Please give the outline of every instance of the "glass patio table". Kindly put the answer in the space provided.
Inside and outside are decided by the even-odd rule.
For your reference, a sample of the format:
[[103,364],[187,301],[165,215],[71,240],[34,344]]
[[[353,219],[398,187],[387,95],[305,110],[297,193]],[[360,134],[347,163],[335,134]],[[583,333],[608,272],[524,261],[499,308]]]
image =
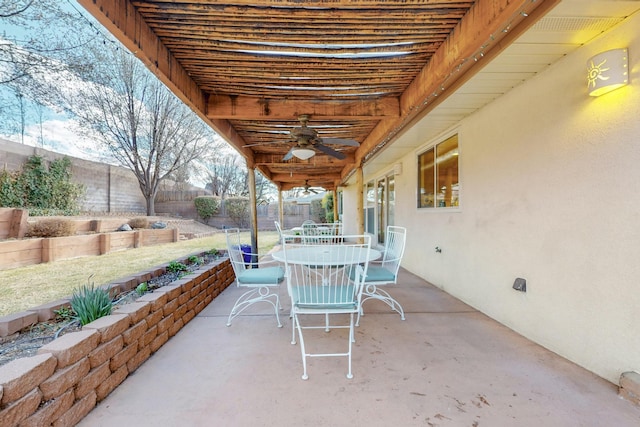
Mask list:
[[281,262],[287,262],[291,264],[306,264],[312,261],[315,266],[329,266],[344,265],[345,259],[345,254],[348,250],[353,264],[359,264],[375,260],[381,257],[381,251],[374,249],[368,250],[360,247],[354,248],[344,245],[324,244],[326,245],[314,245],[294,247],[286,250],[281,250],[271,254],[274,259]]

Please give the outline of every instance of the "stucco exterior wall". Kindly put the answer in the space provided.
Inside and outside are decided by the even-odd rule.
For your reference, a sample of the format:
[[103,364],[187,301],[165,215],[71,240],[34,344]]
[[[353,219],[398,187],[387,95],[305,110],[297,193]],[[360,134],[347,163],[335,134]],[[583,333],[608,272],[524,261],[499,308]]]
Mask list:
[[[640,370],[640,294],[637,283],[640,272],[640,197],[637,189],[640,182],[640,68],[640,15],[574,52],[458,124],[450,133],[459,133],[461,199],[458,211],[416,209],[417,154],[437,141],[428,141],[402,158],[403,172],[396,177],[396,223],[409,229],[404,267],[532,340],[616,384],[622,372]],[[631,85],[595,99],[586,95],[586,62],[594,53],[624,46],[629,48]],[[355,217],[355,185],[345,187],[345,218]],[[517,292],[511,287],[518,276],[527,279],[527,293]],[[381,176],[385,171],[368,172],[364,182]],[[404,136],[415,137],[420,128]]]

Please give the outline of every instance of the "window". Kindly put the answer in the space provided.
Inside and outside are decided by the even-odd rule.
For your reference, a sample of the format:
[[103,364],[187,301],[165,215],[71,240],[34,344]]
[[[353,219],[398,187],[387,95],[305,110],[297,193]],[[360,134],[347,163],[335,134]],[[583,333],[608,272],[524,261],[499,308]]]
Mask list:
[[459,184],[458,161],[459,154],[458,147],[458,137],[455,135],[424,152],[418,156],[418,198],[417,202],[418,208],[430,208],[457,207],[459,204]]

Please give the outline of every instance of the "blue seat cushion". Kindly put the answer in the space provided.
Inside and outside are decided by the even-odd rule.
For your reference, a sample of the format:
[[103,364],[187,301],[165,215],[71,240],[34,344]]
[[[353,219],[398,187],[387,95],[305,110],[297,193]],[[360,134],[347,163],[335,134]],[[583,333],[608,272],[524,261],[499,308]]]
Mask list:
[[319,286],[307,287],[295,286],[291,288],[291,296],[294,304],[299,308],[320,309],[347,309],[354,308],[356,304],[354,292],[354,286],[351,285],[347,286]]
[[[386,269],[380,266],[374,266],[370,265],[367,270],[366,278],[365,279],[365,283],[380,282],[391,282],[395,281],[395,277],[393,273]],[[355,280],[355,269],[351,269],[350,276],[351,280]]]
[[264,267],[266,268],[247,269],[240,273],[236,278],[240,284],[253,284],[257,285],[264,284],[280,284],[284,279],[285,274],[283,269],[280,267]]

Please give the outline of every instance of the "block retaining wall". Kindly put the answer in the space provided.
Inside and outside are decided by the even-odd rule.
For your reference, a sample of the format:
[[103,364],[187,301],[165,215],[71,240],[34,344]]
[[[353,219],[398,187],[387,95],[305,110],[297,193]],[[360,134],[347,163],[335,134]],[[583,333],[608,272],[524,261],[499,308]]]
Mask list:
[[[40,348],[36,356],[18,359],[0,367],[0,427],[27,426],[74,426],[163,345],[235,280],[235,276],[229,260],[225,258],[213,264],[206,265],[181,279],[142,296],[133,303],[117,307],[113,313],[84,326],[81,331],[67,334]],[[128,290],[149,279],[158,272],[157,268],[123,280],[110,286]]]

